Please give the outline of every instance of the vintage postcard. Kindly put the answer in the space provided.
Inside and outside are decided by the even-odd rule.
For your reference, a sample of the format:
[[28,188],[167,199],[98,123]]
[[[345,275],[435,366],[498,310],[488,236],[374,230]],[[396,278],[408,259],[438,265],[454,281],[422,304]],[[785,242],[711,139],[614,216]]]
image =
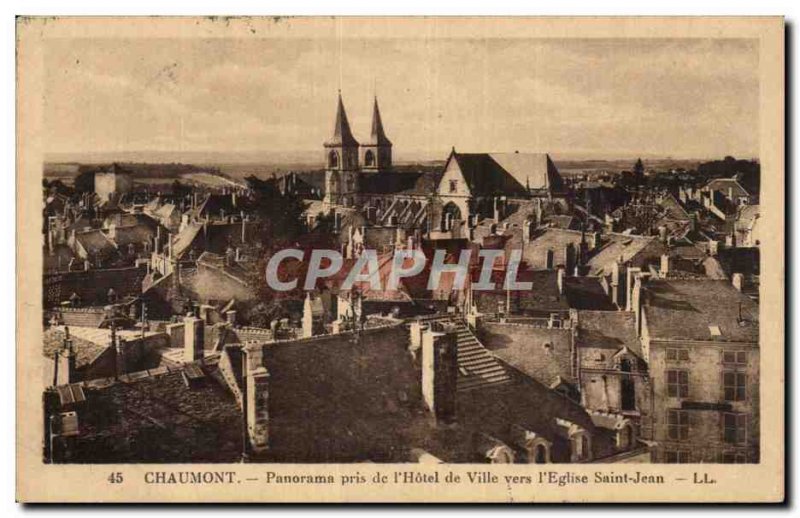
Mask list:
[[784,27],[783,18],[216,18],[19,18],[17,24],[17,374],[17,498],[24,502],[778,502],[784,500]]

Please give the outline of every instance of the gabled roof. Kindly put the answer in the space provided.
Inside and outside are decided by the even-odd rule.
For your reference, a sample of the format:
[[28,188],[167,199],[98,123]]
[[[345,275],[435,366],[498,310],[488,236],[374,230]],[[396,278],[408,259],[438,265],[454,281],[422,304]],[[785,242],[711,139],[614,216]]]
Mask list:
[[92,256],[103,254],[111,254],[117,251],[115,245],[101,230],[89,230],[91,231],[80,232],[76,233],[75,238],[89,255]]
[[710,180],[707,186],[708,189],[714,191],[722,191],[727,193],[728,189],[732,189],[734,196],[750,196],[751,194],[748,189],[743,186],[736,177],[731,178],[719,178]]
[[[620,234],[606,234],[609,240],[588,262],[590,276],[610,275],[612,266],[621,257],[623,263],[633,260],[651,244],[658,243],[658,238],[653,236],[626,235]],[[661,255],[654,253],[654,257]]]
[[378,107],[377,96],[374,100],[372,123],[370,139],[361,145],[373,146],[390,147],[392,146],[391,141],[386,137],[382,123],[380,112]]
[[472,194],[477,195],[501,194],[508,195],[528,195],[528,189],[545,189],[559,192],[563,187],[563,181],[550,157],[546,154],[540,153],[459,153],[453,152],[448,160],[448,166],[451,160],[455,160]]
[[357,147],[359,144],[353,136],[349,124],[343,104],[341,93],[339,93],[336,117],[333,136],[329,140],[325,142],[325,147]]

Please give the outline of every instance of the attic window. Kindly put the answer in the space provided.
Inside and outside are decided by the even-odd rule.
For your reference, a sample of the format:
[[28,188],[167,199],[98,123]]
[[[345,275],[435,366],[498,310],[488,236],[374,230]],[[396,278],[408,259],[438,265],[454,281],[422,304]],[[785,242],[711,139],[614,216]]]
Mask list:
[[711,336],[722,336],[722,334],[720,329],[718,325],[710,325],[708,326]]

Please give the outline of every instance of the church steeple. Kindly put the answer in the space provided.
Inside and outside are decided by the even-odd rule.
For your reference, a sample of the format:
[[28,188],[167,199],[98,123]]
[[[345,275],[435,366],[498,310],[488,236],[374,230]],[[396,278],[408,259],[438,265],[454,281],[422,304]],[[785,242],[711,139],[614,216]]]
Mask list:
[[391,147],[392,144],[386,136],[384,130],[378,105],[377,98],[376,96],[374,102],[372,122],[371,136],[369,144],[380,146],[387,146]]
[[333,136],[323,144],[326,149],[326,162],[328,169],[343,170],[352,170],[358,168],[358,150],[359,144],[354,137],[351,131],[342,99],[341,93],[339,91],[336,117]]
[[365,170],[374,170],[381,171],[391,169],[391,153],[392,143],[386,136],[383,126],[377,99],[375,96],[374,100],[371,133],[369,141],[362,145],[362,159]]

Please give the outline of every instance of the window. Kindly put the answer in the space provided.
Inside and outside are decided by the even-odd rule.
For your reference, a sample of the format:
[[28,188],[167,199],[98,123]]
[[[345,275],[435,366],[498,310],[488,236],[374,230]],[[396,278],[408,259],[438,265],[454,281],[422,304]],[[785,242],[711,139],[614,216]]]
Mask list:
[[690,463],[690,452],[685,450],[665,450],[665,462],[674,464],[679,463]]
[[449,193],[453,193],[457,192],[458,186],[458,181],[456,180],[450,180],[449,183]]
[[746,463],[747,461],[746,453],[742,452],[724,452],[722,456],[722,463],[733,464]]
[[667,415],[667,435],[669,439],[679,441],[688,439],[689,425],[689,417],[688,412],[679,410],[668,410]]
[[685,398],[689,397],[689,378],[687,370],[667,370],[667,395],[670,397]]
[[747,417],[745,414],[725,413],[723,416],[723,436],[724,442],[731,444],[744,444],[746,441],[746,431]]
[[666,351],[666,357],[667,361],[689,361],[689,353],[688,349],[682,349],[668,348]]
[[746,384],[747,378],[746,374],[741,372],[725,371],[723,374],[723,383],[724,401],[742,401],[746,400]]
[[367,150],[365,154],[365,165],[368,166],[372,166],[374,163],[374,156],[372,151],[371,150]]
[[723,363],[728,364],[732,364],[747,365],[747,351],[723,351]]

